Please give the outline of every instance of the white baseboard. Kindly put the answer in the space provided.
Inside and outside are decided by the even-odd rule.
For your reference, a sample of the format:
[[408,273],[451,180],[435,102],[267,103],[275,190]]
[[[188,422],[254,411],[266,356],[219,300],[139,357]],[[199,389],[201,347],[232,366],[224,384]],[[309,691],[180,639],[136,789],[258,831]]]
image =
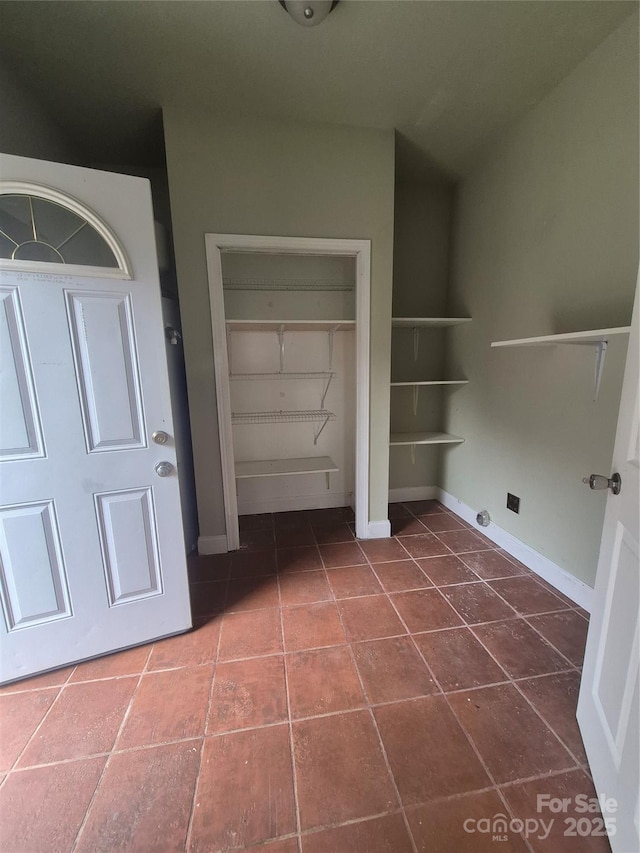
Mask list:
[[477,511],[441,489],[437,489],[437,499],[445,506],[486,536],[562,593],[587,611],[591,613],[593,589],[586,584],[491,521],[489,527],[481,527],[476,520]]
[[227,553],[228,549],[227,544],[227,537],[224,533],[223,535],[209,536],[200,536],[198,539],[197,548],[199,555],[209,555],[214,554]]
[[238,500],[238,512],[239,516],[266,513],[274,513],[301,510],[349,506],[353,504],[353,493],[330,493],[305,496],[285,496],[277,498],[245,500]]
[[391,526],[389,520],[384,520],[380,521],[370,521],[367,528],[368,534],[367,539],[389,538],[391,535]]
[[417,501],[418,500],[427,500],[438,499],[440,489],[436,486],[417,486],[415,487],[407,487],[392,489],[389,490],[389,503]]

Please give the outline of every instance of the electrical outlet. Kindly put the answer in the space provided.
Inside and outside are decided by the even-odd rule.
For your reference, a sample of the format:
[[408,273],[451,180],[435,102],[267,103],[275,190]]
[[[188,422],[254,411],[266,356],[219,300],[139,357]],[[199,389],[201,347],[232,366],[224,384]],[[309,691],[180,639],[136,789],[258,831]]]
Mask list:
[[507,493],[507,502],[506,504],[507,508],[515,513],[519,513],[520,503],[520,498],[510,493]]

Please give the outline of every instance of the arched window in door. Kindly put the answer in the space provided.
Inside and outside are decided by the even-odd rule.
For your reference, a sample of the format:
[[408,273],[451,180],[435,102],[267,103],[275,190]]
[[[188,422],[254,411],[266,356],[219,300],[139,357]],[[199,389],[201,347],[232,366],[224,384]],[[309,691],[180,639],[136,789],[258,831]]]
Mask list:
[[108,226],[92,211],[80,202],[51,188],[16,182],[0,182],[0,265],[5,268],[71,274],[89,274],[119,278],[131,278],[128,262],[121,244]]

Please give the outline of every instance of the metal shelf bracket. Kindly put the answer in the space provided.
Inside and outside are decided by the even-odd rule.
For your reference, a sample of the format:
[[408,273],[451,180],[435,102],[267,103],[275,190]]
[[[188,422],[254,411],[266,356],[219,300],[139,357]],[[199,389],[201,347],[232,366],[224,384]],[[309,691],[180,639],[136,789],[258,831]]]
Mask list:
[[314,440],[313,442],[314,446],[317,445],[318,440],[320,436],[330,419],[329,417],[326,417],[324,421],[318,430],[314,435]]
[[607,349],[608,349],[608,341],[604,340],[598,341],[576,341],[562,342],[563,345],[574,346],[582,346],[593,347],[595,351],[594,382],[594,393],[593,402],[597,401],[599,394],[604,367]]
[[283,372],[284,368],[284,357],[285,347],[284,330],[284,326],[280,325],[278,332],[279,351],[280,365],[280,371]]

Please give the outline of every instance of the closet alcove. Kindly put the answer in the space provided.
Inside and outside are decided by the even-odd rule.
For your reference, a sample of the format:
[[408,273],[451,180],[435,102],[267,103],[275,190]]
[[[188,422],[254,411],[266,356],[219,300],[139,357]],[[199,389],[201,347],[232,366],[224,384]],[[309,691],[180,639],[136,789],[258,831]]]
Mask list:
[[263,237],[236,235],[206,235],[217,397],[228,550],[239,547],[238,516],[351,505],[356,511],[356,535],[368,537],[369,241]]

